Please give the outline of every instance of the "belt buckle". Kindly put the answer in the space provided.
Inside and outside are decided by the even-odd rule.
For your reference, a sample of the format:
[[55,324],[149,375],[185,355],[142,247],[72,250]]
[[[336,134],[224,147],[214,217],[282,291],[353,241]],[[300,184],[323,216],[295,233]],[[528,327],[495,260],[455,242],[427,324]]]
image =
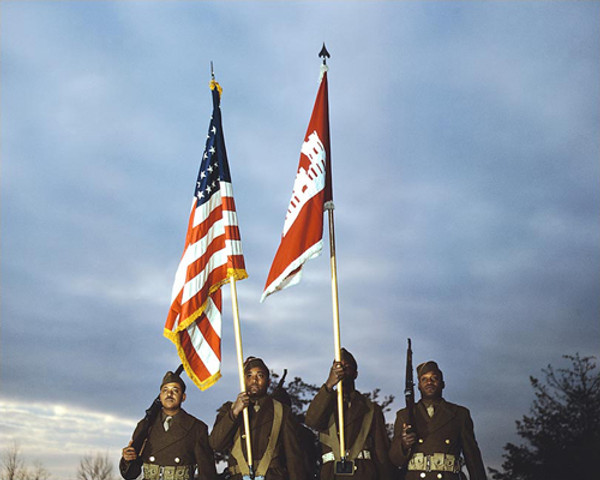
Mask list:
[[[243,475],[242,478],[244,480],[251,480],[253,479],[249,476],[251,475]],[[263,476],[254,476],[254,480],[264,480],[265,477]]]

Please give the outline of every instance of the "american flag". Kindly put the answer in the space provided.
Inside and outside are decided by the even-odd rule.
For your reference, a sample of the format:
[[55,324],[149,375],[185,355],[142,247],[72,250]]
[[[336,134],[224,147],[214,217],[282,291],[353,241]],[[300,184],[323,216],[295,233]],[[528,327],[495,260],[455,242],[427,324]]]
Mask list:
[[223,133],[220,106],[221,87],[214,79],[211,83],[213,111],[194,193],[183,254],[176,273],[172,292],[171,303],[164,330],[165,336],[174,342],[181,360],[188,375],[201,390],[208,388],[220,378],[221,354],[221,309],[222,301],[220,287],[232,279],[239,280],[247,277],[241,245],[241,239],[239,230]]
[[329,129],[327,67],[323,65],[320,85],[314,107],[302,147],[299,164],[291,198],[285,220],[281,241],[272,264],[261,299],[261,303],[270,294],[298,283],[301,278],[301,269],[306,261],[319,255],[322,251],[323,223],[323,215],[326,202],[332,201],[331,169]]

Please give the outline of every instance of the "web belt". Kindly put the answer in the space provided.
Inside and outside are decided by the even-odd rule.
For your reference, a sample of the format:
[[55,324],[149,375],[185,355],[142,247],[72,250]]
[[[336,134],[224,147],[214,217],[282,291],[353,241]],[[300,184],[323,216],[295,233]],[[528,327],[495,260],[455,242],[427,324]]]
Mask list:
[[173,466],[163,466],[145,463],[143,463],[143,476],[144,480],[188,480],[193,479],[193,473],[195,469],[195,465]]
[[408,464],[408,470],[414,470],[430,472],[433,471],[443,471],[457,473],[460,471],[460,464],[454,455],[441,453],[435,453],[427,455],[420,453],[414,453]]

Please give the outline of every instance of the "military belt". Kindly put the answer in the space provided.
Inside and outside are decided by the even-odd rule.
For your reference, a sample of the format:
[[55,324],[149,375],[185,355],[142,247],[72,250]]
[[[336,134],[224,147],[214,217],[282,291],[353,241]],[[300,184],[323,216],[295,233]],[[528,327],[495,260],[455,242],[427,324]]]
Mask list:
[[435,453],[427,455],[420,453],[415,453],[411,458],[408,464],[408,470],[414,470],[430,472],[433,471],[442,471],[456,473],[460,472],[460,464],[454,455],[441,453]]
[[[355,459],[360,459],[371,460],[371,452],[368,450],[363,450],[358,453],[358,454]],[[322,455],[322,462],[325,463],[330,462],[335,460],[335,457],[333,452],[329,452]]]
[[195,469],[195,466],[186,465],[184,466],[163,466],[144,463],[143,466],[143,476],[144,480],[189,480],[194,478],[193,473]]

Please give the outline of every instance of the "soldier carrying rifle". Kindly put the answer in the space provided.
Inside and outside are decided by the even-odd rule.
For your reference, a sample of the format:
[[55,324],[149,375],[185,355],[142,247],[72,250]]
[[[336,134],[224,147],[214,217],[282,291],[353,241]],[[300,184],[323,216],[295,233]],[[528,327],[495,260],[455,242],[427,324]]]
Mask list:
[[390,459],[397,466],[402,468],[407,480],[435,479],[458,480],[462,477],[460,453],[464,456],[470,480],[487,480],[479,448],[475,439],[473,423],[468,409],[446,401],[442,396],[444,385],[443,375],[436,362],[430,361],[418,365],[417,369],[418,387],[422,398],[414,407],[414,417],[409,421],[409,407],[398,411],[394,427],[394,434],[390,450]]
[[159,395],[146,413],[146,417],[139,422],[128,446],[123,448],[121,461],[119,465],[121,474],[125,480],[136,479],[142,472],[144,480],[215,480],[216,474],[213,451],[209,446],[207,425],[184,411],[180,406],[186,397],[185,392],[185,384],[179,375],[181,368],[176,372],[167,372],[162,381]]

